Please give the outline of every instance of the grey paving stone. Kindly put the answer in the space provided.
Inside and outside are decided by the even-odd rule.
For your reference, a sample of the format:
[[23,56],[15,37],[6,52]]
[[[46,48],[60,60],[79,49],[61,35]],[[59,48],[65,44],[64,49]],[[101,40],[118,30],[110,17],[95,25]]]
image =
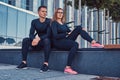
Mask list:
[[16,69],[18,70],[14,69],[17,67],[14,65],[12,65],[0,64],[0,80],[90,80],[92,78],[97,77],[93,75],[87,75],[81,74],[75,75],[65,74],[62,72],[56,71],[52,71],[52,70],[48,72],[42,72],[41,74],[40,69],[36,68],[30,68],[25,70],[23,69]]

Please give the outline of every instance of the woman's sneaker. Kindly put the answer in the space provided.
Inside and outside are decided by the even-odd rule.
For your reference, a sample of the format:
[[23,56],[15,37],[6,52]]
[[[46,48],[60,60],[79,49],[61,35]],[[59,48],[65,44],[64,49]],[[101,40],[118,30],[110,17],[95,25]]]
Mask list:
[[43,64],[40,71],[41,72],[49,71],[49,67],[45,64]]
[[93,43],[90,45],[94,48],[103,48],[105,46],[98,43]]
[[16,67],[16,69],[27,69],[27,63],[26,65],[23,61],[21,64]]
[[70,68],[65,68],[64,71],[64,73],[75,75],[79,73],[75,71]]

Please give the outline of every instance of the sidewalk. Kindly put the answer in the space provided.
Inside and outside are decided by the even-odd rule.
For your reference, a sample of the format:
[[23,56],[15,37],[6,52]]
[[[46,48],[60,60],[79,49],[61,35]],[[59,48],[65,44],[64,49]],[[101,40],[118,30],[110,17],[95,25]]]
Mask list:
[[41,74],[40,69],[36,68],[30,68],[25,70],[21,69],[16,70],[15,67],[16,69],[16,65],[2,64],[0,64],[0,80],[91,80],[89,79],[94,78],[97,76],[91,75],[86,75],[82,74],[74,75],[65,74],[62,72],[56,71],[52,71],[52,70],[48,72],[42,72]]

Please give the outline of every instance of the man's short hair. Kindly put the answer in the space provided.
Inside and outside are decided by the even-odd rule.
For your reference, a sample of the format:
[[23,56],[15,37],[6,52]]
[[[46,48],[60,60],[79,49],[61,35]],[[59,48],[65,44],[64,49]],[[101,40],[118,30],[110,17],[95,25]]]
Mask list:
[[47,7],[45,6],[39,6],[38,8],[38,12],[41,8],[46,8],[47,10]]

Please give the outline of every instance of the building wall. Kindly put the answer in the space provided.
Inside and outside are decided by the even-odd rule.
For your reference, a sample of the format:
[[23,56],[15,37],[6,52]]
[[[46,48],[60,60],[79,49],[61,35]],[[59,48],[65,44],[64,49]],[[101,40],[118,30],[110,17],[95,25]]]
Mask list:
[[[9,37],[14,39],[16,43],[21,42],[23,38],[28,36],[29,35],[29,31],[31,22],[31,20],[38,17],[37,14],[37,8],[42,5],[44,5],[48,7],[48,12],[47,17],[52,18],[53,14],[55,10],[55,9],[59,7],[64,8],[64,0],[0,0],[1,1],[6,3],[10,5],[4,5],[0,3],[0,36],[5,37],[3,38],[7,38]],[[88,9],[85,5],[82,9],[80,8],[79,10],[75,10],[73,6],[67,6],[67,10],[66,11],[67,13],[66,18],[66,22],[75,21],[74,23],[69,25],[70,26],[71,26],[73,30],[74,27],[72,26],[77,25],[82,25],[90,35],[93,38],[98,41],[98,31],[97,33],[98,27],[98,15],[96,10],[94,9]],[[119,31],[120,33],[119,22],[118,25],[109,18],[106,19],[104,13],[105,13],[103,9],[102,11],[101,9],[99,17],[100,29],[100,31],[104,30],[100,35],[99,42],[103,44],[118,44],[120,43],[120,39]],[[77,41],[80,45],[80,47],[90,47],[88,42],[87,42],[80,37],[79,38]],[[68,1],[72,1],[72,5],[74,1],[75,0],[66,0]],[[4,45],[2,44],[6,45],[8,43],[6,42],[5,42],[1,44]],[[17,7],[12,7],[15,6]],[[12,45],[14,45],[13,43]],[[30,11],[27,11],[28,10]],[[82,13],[79,13],[80,12]]]
[[[4,37],[2,38],[6,39],[4,43],[3,44],[7,45],[12,44],[10,45],[15,45],[16,43],[21,42],[24,37],[28,37],[29,31],[31,24],[31,20],[38,17],[38,16],[31,12],[21,9],[11,6],[10,6],[6,4],[0,4],[0,10],[1,8],[0,13],[0,37]],[[10,41],[9,39],[7,42],[7,38],[9,38],[15,41],[13,43],[12,40],[10,44],[8,41]]]

